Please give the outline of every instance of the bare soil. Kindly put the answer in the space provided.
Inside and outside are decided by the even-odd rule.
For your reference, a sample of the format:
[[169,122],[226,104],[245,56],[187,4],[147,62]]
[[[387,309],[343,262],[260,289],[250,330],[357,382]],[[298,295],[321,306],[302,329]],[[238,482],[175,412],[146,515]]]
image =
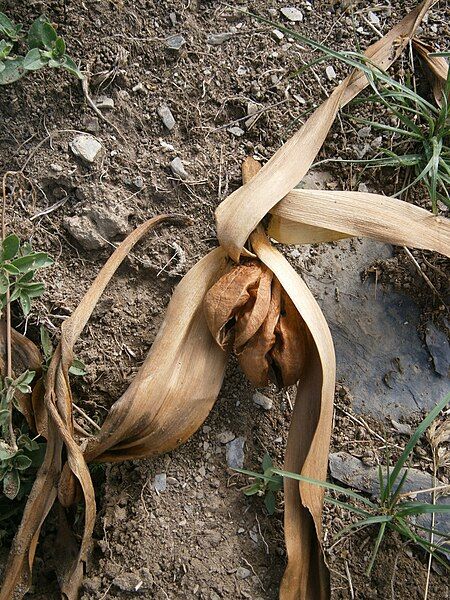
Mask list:
[[[16,326],[37,341],[39,325],[44,324],[57,337],[61,321],[72,312],[114,246],[132,227],[155,214],[173,212],[191,216],[191,227],[164,226],[148,236],[127,260],[102,298],[75,351],[89,372],[75,383],[76,401],[98,424],[130,382],[152,344],[173,289],[183,274],[215,244],[214,211],[220,201],[240,184],[240,164],[248,153],[265,161],[295,131],[346,71],[336,63],[337,80],[328,81],[323,63],[297,77],[291,75],[315,56],[287,35],[278,40],[272,29],[242,12],[256,13],[285,23],[279,9],[290,4],[274,0],[252,0],[234,8],[217,1],[43,1],[29,3],[7,0],[1,9],[16,21],[27,25],[42,12],[48,14],[66,40],[70,52],[90,74],[90,93],[95,100],[104,95],[114,100],[114,108],[102,111],[117,129],[99,119],[89,107],[78,83],[61,71],[39,72],[0,90],[0,164],[2,172],[23,168],[27,180],[9,179],[15,201],[8,206],[8,227],[57,259],[45,276],[47,291],[26,324],[16,317]],[[247,480],[227,469],[224,435],[245,437],[245,466],[257,470],[266,451],[282,465],[291,410],[289,393],[264,390],[275,402],[267,412],[252,401],[254,391],[232,361],[220,397],[203,427],[181,449],[156,459],[95,468],[99,508],[93,556],[83,591],[84,600],[140,597],[155,599],[276,599],[285,563],[281,493],[276,514],[268,516],[261,498],[246,498],[240,490]],[[374,538],[370,529],[334,545],[331,537],[348,522],[348,513],[327,507],[324,518],[334,600],[384,598],[416,600],[423,597],[427,570],[425,556],[393,536],[387,538],[371,578],[364,575]],[[380,18],[375,28],[385,33],[416,2],[384,1],[375,3],[296,2],[304,18],[294,28],[335,48],[353,50],[357,39],[363,48],[378,38],[375,29],[367,24],[370,9]],[[384,460],[380,441],[337,409],[333,447],[373,461]],[[56,598],[54,527],[50,519],[38,549],[35,582],[30,599]],[[122,218],[117,229],[102,230],[102,248],[89,249],[75,237],[71,219],[91,215],[99,209]],[[362,180],[375,191],[392,192],[397,182],[397,173],[378,174],[334,165],[334,186],[356,190]],[[335,124],[320,157],[349,156],[363,146],[356,126],[344,117]],[[422,28],[423,37],[443,50],[449,39],[449,13],[445,2],[438,3]],[[91,132],[103,145],[104,156],[91,167],[74,158],[68,143],[81,131]],[[425,313],[441,324],[447,313],[422,281],[415,295]],[[402,254],[400,266],[382,263],[383,282],[408,290],[401,266],[406,260]],[[428,276],[444,295],[446,265],[440,257],[429,256]],[[443,575],[432,570],[429,599],[447,598],[450,591]],[[171,133],[165,128],[157,111],[162,104],[168,105],[177,123]],[[345,388],[337,386],[337,405],[351,413],[352,396]],[[178,155],[189,176],[184,182],[174,176],[168,164]],[[414,457],[414,465],[431,470],[427,447]],[[181,34],[186,42],[178,51],[168,48],[167,37]],[[154,476],[165,472],[168,481],[164,491],[155,491]],[[218,45],[208,43],[208,35],[228,32],[233,35]],[[264,110],[251,125],[246,119],[249,104]],[[388,428],[386,435],[399,444],[405,439]],[[44,216],[35,216],[63,199],[64,203]],[[409,67],[406,54],[397,67],[400,74]],[[410,283],[422,280],[408,267]],[[422,194],[410,199],[426,205]],[[93,222],[88,237],[99,233]]]

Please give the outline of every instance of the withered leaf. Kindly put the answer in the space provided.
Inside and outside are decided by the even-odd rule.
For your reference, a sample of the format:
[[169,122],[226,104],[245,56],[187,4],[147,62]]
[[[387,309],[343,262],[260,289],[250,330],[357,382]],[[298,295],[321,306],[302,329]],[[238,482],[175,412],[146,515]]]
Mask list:
[[278,280],[273,278],[271,298],[268,313],[263,323],[256,333],[247,343],[238,355],[239,364],[249,380],[255,387],[262,387],[268,385],[269,381],[270,359],[269,354],[275,343],[275,329],[279,319],[281,302],[281,287]]
[[205,295],[204,304],[205,317],[209,328],[213,336],[221,347],[225,347],[230,338],[230,333],[236,322],[236,317],[242,311],[247,315],[245,323],[238,332],[241,340],[249,337],[248,332],[258,329],[265,316],[264,309],[267,314],[269,294],[263,295],[257,301],[257,291],[262,280],[263,287],[267,292],[267,268],[258,261],[248,260],[240,265],[236,265],[217,282]]
[[279,387],[284,387],[295,384],[301,377],[307,357],[308,345],[310,340],[310,336],[306,326],[298,311],[287,293],[283,289],[281,295],[281,306],[280,317],[275,330],[275,344],[271,351],[271,356],[273,363],[272,367],[275,372],[276,381]]

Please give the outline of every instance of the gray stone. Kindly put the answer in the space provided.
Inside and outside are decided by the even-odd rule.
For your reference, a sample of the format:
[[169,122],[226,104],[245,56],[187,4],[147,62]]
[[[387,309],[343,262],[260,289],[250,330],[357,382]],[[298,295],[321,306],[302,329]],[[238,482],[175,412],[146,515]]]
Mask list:
[[442,377],[446,378],[450,377],[450,345],[447,337],[445,333],[437,328],[432,322],[429,322],[426,327],[425,336],[426,344],[433,361],[435,371]]
[[238,567],[238,569],[236,571],[236,576],[237,578],[242,580],[247,578],[251,575],[251,571],[248,569],[244,567]]
[[174,176],[178,177],[183,180],[189,179],[188,178],[188,174],[186,171],[183,163],[179,157],[175,157],[172,161],[171,160],[170,167]]
[[264,395],[260,392],[256,391],[253,395],[252,399],[254,403],[260,406],[265,410],[269,410],[272,409],[273,405],[273,400],[270,398]]
[[167,482],[167,478],[166,473],[160,473],[155,475],[153,483],[154,490],[158,492],[162,492],[166,490]]
[[166,48],[176,51],[181,50],[182,46],[186,44],[186,40],[185,39],[182,35],[178,34],[166,38],[165,43]]
[[100,108],[107,109],[113,109],[115,105],[114,101],[112,98],[105,96],[100,96],[96,99],[95,103],[97,107],[97,108],[102,109]]
[[357,133],[358,137],[361,138],[368,138],[371,134],[371,128],[370,126],[366,126],[361,128],[360,128]]
[[63,222],[65,228],[69,233],[81,246],[87,250],[99,249],[107,244],[107,242],[119,235],[126,234],[129,228],[128,219],[130,210],[116,202],[103,193],[98,203],[86,209],[79,214],[71,217],[66,217]]
[[91,220],[95,225],[100,234],[108,240],[115,238],[116,236],[125,234],[128,232],[129,228],[128,218],[130,213],[130,210],[119,204],[114,202],[110,202],[103,205],[95,206],[89,209],[86,213]]
[[[347,387],[353,400],[352,408],[356,413],[382,419],[408,420],[412,414],[431,410],[439,399],[448,393],[448,380],[437,374],[429,358],[429,353],[419,335],[420,310],[410,297],[376,284],[374,277],[361,278],[361,274],[376,261],[383,261],[392,257],[392,246],[374,241],[353,239],[322,245],[320,253],[314,256],[303,276],[318,302],[329,324],[335,346],[337,362],[337,379]],[[309,251],[304,247],[305,259]]]
[[169,18],[173,27],[174,26],[177,24],[177,18],[176,13],[172,12],[170,13],[169,14]]
[[170,131],[175,127],[176,123],[170,108],[165,104],[159,106],[157,110],[158,114],[163,122],[164,126]]
[[136,176],[132,181],[132,186],[138,191],[142,190],[144,186],[144,180],[142,176]]
[[246,441],[244,437],[238,437],[231,441],[226,444],[226,455],[227,465],[231,468],[242,468],[244,463],[244,445]]
[[69,144],[69,145],[74,155],[81,159],[87,163],[92,164],[101,156],[103,149],[102,145],[97,139],[90,135],[84,134],[78,134]]
[[303,14],[300,10],[295,7],[283,7],[285,8],[281,8],[281,12],[286,19],[292,22],[301,22],[303,19]]
[[95,226],[89,217],[85,215],[80,216],[76,215],[71,217],[66,217],[63,222],[65,228],[72,237],[86,250],[95,250],[103,247],[106,243],[96,229]]
[[83,129],[90,133],[98,133],[100,130],[100,126],[98,118],[94,116],[89,115],[85,115],[81,120],[81,124]]
[[391,422],[395,430],[400,434],[410,436],[412,433],[412,429],[410,425],[405,423],[400,423],[396,421],[393,419],[391,419]]
[[330,65],[326,67],[325,72],[328,79],[329,80],[331,81],[335,79],[337,75],[336,74],[334,67],[331,65]]
[[220,45],[225,42],[229,40],[235,35],[231,32],[222,32],[224,33],[210,34],[208,35],[207,39],[207,43],[211,45]]
[[245,131],[241,128],[237,126],[234,126],[227,129],[233,135],[237,137],[240,137],[244,135]]
[[279,41],[283,40],[285,34],[278,29],[274,29],[273,31],[272,29],[272,35],[275,40]]
[[132,88],[132,91],[135,93],[145,93],[145,88],[141,81]]
[[60,165],[55,163],[51,163],[53,164],[50,164],[50,168],[53,172],[57,173],[61,173],[63,171],[63,167]]
[[226,444],[234,439],[235,439],[235,434],[230,431],[223,431],[217,435],[217,439],[220,443],[225,444]]
[[373,11],[369,11],[368,14],[368,20],[373,24],[377,26],[381,25],[380,24],[380,22],[379,18]]

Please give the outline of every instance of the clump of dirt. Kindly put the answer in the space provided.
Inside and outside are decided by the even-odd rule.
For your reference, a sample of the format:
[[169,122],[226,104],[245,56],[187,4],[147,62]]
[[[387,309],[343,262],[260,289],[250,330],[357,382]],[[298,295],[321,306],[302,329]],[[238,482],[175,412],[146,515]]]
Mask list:
[[[102,109],[113,127],[94,114],[76,81],[60,71],[39,72],[1,90],[0,157],[1,171],[22,169],[26,178],[8,178],[8,228],[55,257],[55,266],[44,275],[48,290],[26,323],[16,318],[17,327],[38,341],[38,327],[44,324],[57,339],[60,323],[72,312],[113,248],[128,230],[156,213],[173,212],[191,216],[192,227],[165,226],[151,233],[131,254],[104,295],[75,350],[89,373],[75,384],[76,403],[98,424],[132,379],[153,342],[174,286],[188,269],[216,243],[213,214],[219,202],[240,184],[241,160],[249,153],[264,161],[293,133],[347,70],[335,63],[336,80],[328,80],[322,63],[294,78],[292,74],[316,55],[288,36],[221,2],[117,1],[71,3],[52,0],[29,4],[5,1],[2,10],[17,22],[29,23],[44,11],[56,24],[70,51],[90,77],[90,94],[95,102],[112,107]],[[268,517],[261,498],[245,498],[240,489],[247,481],[227,468],[226,445],[237,437],[244,438],[245,467],[258,469],[265,451],[281,466],[290,421],[292,393],[263,390],[275,402],[269,411],[254,403],[252,389],[232,362],[218,402],[202,429],[182,449],[156,459],[97,468],[99,512],[94,553],[82,594],[85,599],[144,597],[158,599],[276,598],[285,562],[281,493],[276,515]],[[329,553],[335,599],[391,597],[384,566],[391,565],[396,598],[421,598],[426,562],[389,539],[370,581],[363,574],[372,538],[362,545],[353,537]],[[378,38],[374,28],[367,25],[369,7],[357,2],[349,9],[338,3],[304,1],[297,3],[303,15],[302,23],[288,25],[337,49],[355,49],[357,38],[364,47]],[[50,519],[38,549],[35,584],[30,596],[36,599],[58,597],[53,567],[59,563],[54,551],[57,524]],[[343,156],[348,146],[360,149],[361,140],[353,126],[337,122],[320,157]],[[365,447],[374,453],[375,441],[336,419],[335,449]],[[102,145],[102,153],[92,165],[75,158],[70,144],[81,132],[95,137]],[[385,32],[416,3],[395,1],[371,8],[380,19],[376,27]],[[425,39],[439,46],[448,31],[445,6],[434,8],[423,28]],[[247,2],[246,11],[282,21],[279,0]],[[332,170],[345,189],[357,188],[360,176],[340,164]],[[348,517],[330,510],[324,517],[332,535]],[[445,596],[443,579],[432,573],[430,599]],[[162,105],[170,109],[176,125],[170,130],[160,118]],[[386,276],[394,281],[402,265]],[[182,179],[173,161],[182,161]]]

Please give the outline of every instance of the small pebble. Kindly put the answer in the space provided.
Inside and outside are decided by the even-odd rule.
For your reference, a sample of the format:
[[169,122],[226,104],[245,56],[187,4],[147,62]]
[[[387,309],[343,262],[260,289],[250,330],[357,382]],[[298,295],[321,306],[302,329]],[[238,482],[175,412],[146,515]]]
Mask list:
[[277,41],[281,41],[284,37],[284,33],[277,29],[273,29],[275,30],[272,30],[272,35]]
[[231,441],[226,444],[226,455],[227,465],[231,468],[242,468],[244,463],[244,451],[245,437],[238,437]]
[[112,98],[105,96],[100,96],[95,100],[95,105],[100,109],[113,109],[115,105],[114,101]]
[[226,444],[234,439],[235,439],[235,435],[230,431],[223,431],[217,435],[217,440],[222,444]]
[[381,25],[380,24],[380,22],[379,18],[374,12],[370,11],[368,13],[368,20],[373,24],[377,26]]
[[50,164],[50,169],[55,172],[57,173],[61,173],[63,171],[63,167],[60,165],[55,163],[51,163],[53,164]]
[[260,406],[265,410],[269,410],[272,409],[273,405],[273,400],[270,398],[264,395],[260,392],[256,391],[253,395],[252,399],[254,403]]
[[333,66],[329,65],[330,66],[327,66],[325,71],[327,77],[330,81],[335,79],[337,75]]
[[166,473],[160,473],[155,475],[153,483],[154,490],[158,492],[162,492],[166,490],[167,482],[167,478]]
[[100,156],[103,150],[101,143],[91,135],[81,134],[75,137],[69,144],[70,148],[75,156],[90,164],[94,163]]
[[241,128],[237,126],[234,126],[227,129],[232,134],[237,137],[240,137],[244,135],[245,131]]
[[281,8],[281,12],[286,19],[292,22],[301,22],[303,19],[303,13],[298,9],[294,7],[284,7],[286,8]]
[[251,575],[251,571],[249,569],[242,567],[238,567],[238,568],[236,571],[236,576],[237,578],[242,580],[247,578]]
[[180,50],[182,47],[186,42],[185,38],[181,35],[177,34],[166,38],[165,43],[166,48],[176,51]]
[[163,122],[164,126],[170,131],[175,127],[176,123],[175,119],[170,109],[166,104],[161,104],[157,110],[158,114]]
[[207,38],[207,43],[211,45],[220,45],[225,42],[229,40],[235,35],[231,32],[222,32],[224,33],[213,34],[209,34]]
[[179,157],[176,157],[171,161],[170,166],[172,172],[174,176],[178,177],[183,180],[189,179],[188,178],[188,174],[186,171],[183,163]]
[[135,93],[141,93],[145,92],[145,88],[141,81],[132,88],[132,91]]

